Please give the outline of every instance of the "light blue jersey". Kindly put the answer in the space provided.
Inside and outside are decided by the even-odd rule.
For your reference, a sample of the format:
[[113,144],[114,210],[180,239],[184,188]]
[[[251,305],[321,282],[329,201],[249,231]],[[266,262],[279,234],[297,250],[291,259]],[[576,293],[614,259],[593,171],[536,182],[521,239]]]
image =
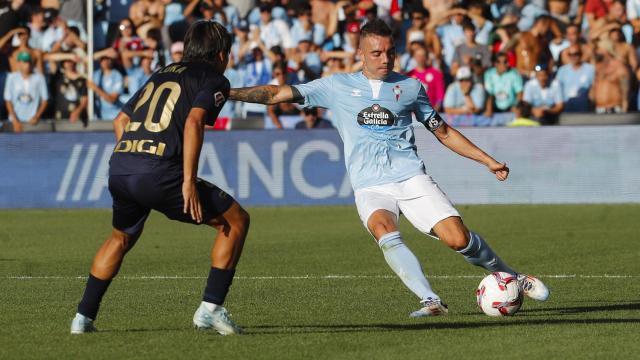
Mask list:
[[393,72],[384,80],[369,80],[361,72],[349,74],[337,74],[295,86],[304,97],[305,107],[321,107],[329,109],[333,115],[333,123],[339,132],[344,144],[345,162],[354,190],[372,186],[398,182],[425,173],[424,163],[417,154],[412,123],[412,114],[430,130],[434,131],[442,125],[443,121],[430,104],[424,88],[418,80]]

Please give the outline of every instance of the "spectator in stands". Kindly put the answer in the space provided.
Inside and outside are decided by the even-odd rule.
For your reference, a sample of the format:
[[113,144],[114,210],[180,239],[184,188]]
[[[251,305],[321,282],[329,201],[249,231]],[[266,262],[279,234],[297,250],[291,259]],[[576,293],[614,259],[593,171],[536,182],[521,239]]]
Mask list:
[[640,34],[640,0],[627,0],[626,5],[627,18],[630,22],[633,28],[634,34]]
[[122,75],[118,71],[114,69],[114,59],[118,56],[113,48],[108,48],[95,54],[95,58],[99,61],[100,67],[94,74],[93,80],[87,80],[87,87],[93,90],[97,94],[96,109],[96,113],[99,119],[104,120],[113,120],[119,112],[122,104],[118,97],[123,94],[124,86],[124,80]]
[[119,23],[118,30],[116,38],[113,43],[112,46],[116,51],[120,52],[124,50],[140,50],[143,46],[142,39],[136,35],[136,28],[133,22],[130,18],[123,18]]
[[[272,78],[271,71],[273,64],[269,59],[265,57],[264,52],[261,46],[258,41],[254,40],[247,44],[249,48],[249,55],[245,57],[245,65],[243,71],[243,87],[247,87],[261,85],[268,85]],[[267,110],[266,106],[261,104],[245,103],[243,105],[243,117],[253,116],[255,117],[264,118]]]
[[562,92],[565,112],[587,112],[590,110],[589,91],[593,83],[595,72],[593,65],[582,61],[583,54],[580,45],[574,44],[566,50],[570,62],[560,67],[557,73],[556,78],[560,86]]
[[296,9],[297,13],[296,20],[295,18],[291,30],[292,43],[297,44],[304,39],[310,40],[315,47],[321,47],[325,41],[326,35],[326,31],[323,25],[317,23],[315,24],[311,22],[312,12],[311,4],[305,3],[300,5],[300,9]]
[[578,24],[582,21],[583,9],[583,1],[579,0],[547,0],[547,6],[549,11],[549,15],[561,23],[563,28],[570,24]]
[[130,62],[125,66],[127,77],[128,98],[134,95],[147,81],[155,70],[152,66],[152,62],[154,61],[153,52],[148,50],[144,50],[139,58],[140,63],[137,65],[131,62]]
[[42,50],[45,52],[51,52],[54,44],[62,40],[67,32],[67,24],[65,20],[52,14],[48,9],[45,13],[45,18],[47,22],[46,29],[42,35],[41,42]]
[[621,28],[618,24],[613,24],[613,29],[612,27],[608,34],[608,39],[612,42],[614,50],[615,57],[623,63],[633,72],[638,66],[638,60],[636,50],[631,44],[626,42],[624,35]]
[[495,112],[505,112],[512,111],[517,102],[522,99],[523,81],[519,73],[514,69],[509,67],[507,55],[503,53],[498,53],[495,57],[494,66],[484,74],[484,85],[488,96],[487,97],[485,108],[485,117],[492,117]]
[[272,18],[272,5],[260,5],[260,16],[261,20],[259,25],[260,35],[260,39],[265,45],[268,48],[278,45],[282,47],[286,51],[295,47],[295,46],[292,40],[289,28],[286,22],[282,20]]
[[[603,33],[606,37],[606,31],[605,27],[609,24],[615,23],[626,24],[625,3],[621,0],[606,1],[598,0],[587,0],[585,6],[585,11],[587,18],[590,32],[589,37],[591,41],[597,41]],[[624,27],[628,27],[631,32],[633,31],[631,25],[623,25]]]
[[311,38],[301,38],[298,44],[298,47],[293,50],[289,63],[290,67],[296,72],[296,82],[306,83],[320,77],[322,70],[322,62],[320,57],[317,52],[312,50],[314,46],[312,42]]
[[430,60],[424,47],[421,47],[414,51],[414,55],[413,58],[416,65],[412,70],[407,73],[407,76],[418,79],[425,87],[428,96],[432,104],[436,110],[440,110],[442,106],[442,102],[444,97],[445,87],[444,77],[442,72],[436,68],[432,66]]
[[485,101],[485,92],[481,83],[474,83],[473,75],[469,67],[464,66],[459,68],[456,74],[456,81],[449,85],[446,92],[444,100],[444,112],[448,115],[473,115],[481,113],[484,107]]
[[440,38],[443,48],[443,52],[444,62],[448,69],[450,68],[454,58],[456,46],[463,43],[465,39],[462,25],[465,19],[467,12],[467,10],[460,5],[456,5],[452,9],[448,11],[438,20],[434,20],[433,24],[429,24],[430,28],[437,25],[437,33]]
[[165,3],[160,0],[134,0],[129,7],[129,17],[135,26],[138,27],[146,23],[148,23],[154,26],[160,26],[164,23],[165,9]]
[[580,26],[575,24],[567,26],[566,33],[566,37],[570,45],[560,53],[561,64],[570,64],[571,60],[569,55],[570,49],[573,45],[579,47],[581,54],[581,58],[582,62],[591,62],[592,58],[592,50],[590,46],[584,42],[581,33]]
[[523,95],[523,100],[527,103],[531,105],[531,111],[534,118],[545,124],[557,124],[558,116],[563,111],[563,99],[558,81],[550,81],[550,76],[546,63],[541,63],[534,68],[535,72],[535,76],[525,84]]
[[13,126],[14,132],[22,132],[22,123],[27,123],[34,125],[38,123],[47,107],[48,97],[47,86],[43,74],[33,72],[33,60],[30,53],[26,51],[22,51],[16,55],[18,71],[12,73],[8,76],[4,90],[4,100]]
[[[265,129],[273,129],[294,128],[296,124],[300,121],[300,110],[292,103],[281,103],[279,104],[271,105],[267,106],[267,113],[269,121],[265,121]],[[278,86],[287,84],[287,66],[285,62],[281,61],[273,64],[272,73],[273,78],[270,84]]]
[[474,31],[475,35],[474,42],[484,46],[489,45],[489,36],[495,25],[488,19],[485,16],[487,4],[481,0],[471,0],[468,4],[467,16],[471,19],[471,21],[474,26]]
[[460,66],[472,67],[474,62],[479,61],[482,69],[488,69],[491,65],[491,54],[487,46],[477,44],[475,40],[476,36],[476,29],[472,22],[465,22],[462,26],[465,38],[465,42],[456,47],[451,68],[451,75],[455,76],[458,69]]
[[[440,39],[436,33],[432,28],[428,28],[427,25],[430,20],[430,14],[428,10],[419,5],[410,10],[411,24],[410,29],[407,29],[406,36],[407,40],[405,50],[410,48],[411,42],[416,40],[424,42],[425,47],[429,53],[434,55],[438,62],[442,62],[442,47]],[[405,71],[410,70],[405,68]]]
[[21,14],[26,6],[23,0],[13,0],[11,1],[0,1],[0,38],[4,37],[8,33],[12,30],[17,28],[20,22]]
[[[517,61],[517,68],[521,75],[527,78],[533,77],[535,64],[546,63],[548,68],[553,68],[553,59],[550,52],[548,39],[551,34],[552,24],[552,18],[547,15],[540,15],[535,21],[530,30],[521,34],[515,50]],[[560,35],[558,30],[558,35]]]
[[331,122],[318,116],[318,109],[314,107],[315,108],[305,108],[302,110],[303,116],[303,120],[295,124],[295,129],[299,130],[304,129],[328,129],[333,128]]
[[30,21],[28,25],[30,32],[29,46],[34,49],[45,50],[43,47],[43,36],[47,25],[45,21],[43,9],[38,7],[31,11],[31,17]]
[[524,101],[519,101],[516,105],[514,112],[515,117],[513,121],[507,124],[507,126],[512,127],[536,127],[541,126],[539,122],[531,118],[532,116],[532,108],[530,104]]
[[10,56],[9,60],[11,69],[14,73],[21,68],[17,59],[18,54],[25,52],[29,53],[31,61],[33,62],[35,71],[39,72],[40,74],[44,74],[43,54],[41,50],[31,48],[29,45],[30,31],[28,27],[19,27],[14,33],[14,39],[18,40],[12,40],[12,45],[16,43],[16,45]]
[[184,43],[180,41],[181,42],[176,42],[171,45],[170,52],[171,61],[172,63],[176,63],[182,61],[184,47]]
[[[518,25],[517,25],[520,32],[526,32],[532,28],[537,18],[544,15],[549,15],[545,8],[545,4],[540,2],[530,1],[521,1],[525,4],[520,11]],[[520,2],[516,0],[513,3]]]
[[267,7],[271,8],[270,12],[273,19],[282,20],[288,22],[288,18],[286,9],[279,4],[278,1],[272,0],[259,0],[255,7],[251,10],[247,16],[247,19],[250,24],[260,25],[263,10]]
[[61,61],[62,65],[55,76],[53,89],[54,113],[55,120],[64,120],[68,119],[72,124],[80,120],[86,123],[86,110],[88,101],[86,83],[86,78],[79,74],[76,69],[74,58],[70,57]]
[[492,53],[494,56],[499,53],[506,53],[509,65],[516,68],[517,62],[516,56],[513,44],[516,42],[519,35],[517,27],[512,19],[503,20],[495,31],[495,41],[491,47]]
[[213,0],[213,4],[214,8],[223,10],[221,11],[217,11],[215,17],[214,15],[214,20],[217,21],[226,26],[227,30],[232,33],[233,28],[238,26],[240,19],[240,14],[238,9],[233,5],[228,4],[227,0]]
[[[421,32],[411,32],[408,36],[407,40],[408,42],[408,46],[405,52],[399,56],[400,69],[404,72],[408,72],[412,70],[416,65],[414,57],[414,52],[418,49],[426,49],[424,34]],[[427,51],[428,55],[430,53]]]
[[595,56],[596,63],[595,68],[595,79],[591,89],[590,96],[595,105],[595,109],[597,114],[623,113],[628,111],[629,81],[629,73],[626,66],[619,60],[615,58],[616,54],[612,43],[608,40],[601,40],[598,44],[596,49]]

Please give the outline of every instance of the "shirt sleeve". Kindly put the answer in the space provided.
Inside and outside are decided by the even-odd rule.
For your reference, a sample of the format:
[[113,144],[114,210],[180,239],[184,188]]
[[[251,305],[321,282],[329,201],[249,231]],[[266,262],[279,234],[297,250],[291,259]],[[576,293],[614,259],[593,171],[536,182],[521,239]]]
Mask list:
[[229,97],[230,85],[229,81],[224,77],[214,77],[206,82],[203,87],[199,90],[193,103],[191,108],[203,108],[207,113],[205,123],[210,126],[214,125],[216,119],[223,107]]
[[414,110],[416,117],[417,121],[423,124],[428,130],[433,132],[439,128],[444,122],[444,121],[432,106],[425,91],[424,87],[420,82],[416,81],[419,85],[417,97],[415,103]]
[[5,101],[11,101],[11,90],[13,87],[13,73],[9,73],[7,77],[7,79],[4,88],[3,96]]
[[455,92],[454,85],[456,83],[451,83],[448,87],[445,93],[443,104],[444,108],[455,108],[455,97],[454,90]]
[[47,101],[49,100],[49,96],[47,88],[47,85],[43,76],[41,74],[38,78],[40,96],[43,101]]
[[516,94],[523,91],[523,79],[521,75],[514,70],[511,71],[513,71],[514,83],[513,87],[514,91]]
[[485,92],[481,84],[475,84],[474,87],[471,92],[471,97],[475,107],[478,109],[483,109],[485,104]]
[[487,94],[492,95],[494,94],[493,85],[491,81],[491,73],[487,71],[484,75],[484,86],[487,93]]
[[563,102],[563,98],[559,82],[556,80],[554,80],[551,85],[551,88],[553,92],[553,99],[555,104],[561,103]]
[[308,83],[295,85],[294,86],[304,98],[304,107],[316,107],[329,108],[331,104],[333,75],[328,77],[320,78]]
[[532,99],[532,87],[530,82],[527,82],[524,87],[523,96],[523,101],[530,103],[531,103]]

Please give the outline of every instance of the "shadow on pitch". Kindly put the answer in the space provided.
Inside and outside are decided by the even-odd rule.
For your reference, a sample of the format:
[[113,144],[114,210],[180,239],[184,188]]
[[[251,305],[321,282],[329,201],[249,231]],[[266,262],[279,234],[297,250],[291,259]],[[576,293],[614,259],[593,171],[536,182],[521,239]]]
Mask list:
[[[530,309],[521,309],[518,313],[526,316],[535,316],[558,315],[571,315],[595,312],[625,311],[632,310],[640,310],[640,302],[634,302],[630,303],[619,303],[603,305],[585,306],[563,307],[549,307]],[[473,315],[478,313],[466,312],[461,314],[465,315]]]
[[352,325],[294,325],[286,326],[266,325],[246,327],[247,335],[284,334],[309,333],[340,333],[394,331],[403,330],[409,331],[414,330],[462,329],[475,328],[504,327],[542,325],[552,325],[556,324],[560,325],[577,324],[626,324],[631,323],[640,324],[640,319],[550,319],[538,320],[518,318],[510,318],[496,321],[470,322],[439,323],[401,324],[374,324]]
[[548,313],[551,315],[570,315],[584,313],[608,311],[617,311],[640,310],[640,302],[634,302],[630,303],[589,306],[561,307],[530,309],[524,309],[520,310],[520,313],[528,314],[531,313]]

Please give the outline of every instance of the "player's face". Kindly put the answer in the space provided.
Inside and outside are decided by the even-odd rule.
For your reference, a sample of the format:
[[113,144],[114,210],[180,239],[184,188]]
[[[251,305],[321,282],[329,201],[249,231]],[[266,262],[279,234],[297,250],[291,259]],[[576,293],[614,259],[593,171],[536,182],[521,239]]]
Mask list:
[[391,37],[387,37],[372,35],[362,38],[358,52],[363,61],[363,71],[368,78],[380,80],[386,78],[393,68],[396,54],[396,50]]

